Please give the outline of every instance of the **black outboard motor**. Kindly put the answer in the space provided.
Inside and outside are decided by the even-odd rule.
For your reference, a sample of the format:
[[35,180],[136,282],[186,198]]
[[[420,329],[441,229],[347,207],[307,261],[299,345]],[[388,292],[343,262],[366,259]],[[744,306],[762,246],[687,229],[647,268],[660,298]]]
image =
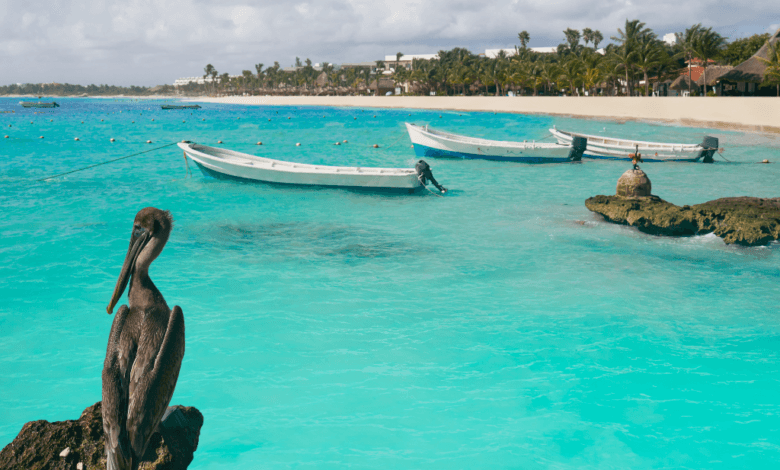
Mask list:
[[418,176],[418,178],[423,185],[427,185],[428,179],[441,193],[446,193],[447,189],[439,184],[433,176],[429,165],[423,160],[419,160],[415,166],[415,170]]
[[587,146],[587,138],[578,136],[574,136],[572,142],[571,148],[568,157],[569,161],[576,162],[581,161]]
[[705,136],[700,146],[704,148],[699,154],[698,158],[702,158],[702,163],[713,163],[714,161],[713,157],[715,152],[718,150],[719,141],[717,138],[709,136]]

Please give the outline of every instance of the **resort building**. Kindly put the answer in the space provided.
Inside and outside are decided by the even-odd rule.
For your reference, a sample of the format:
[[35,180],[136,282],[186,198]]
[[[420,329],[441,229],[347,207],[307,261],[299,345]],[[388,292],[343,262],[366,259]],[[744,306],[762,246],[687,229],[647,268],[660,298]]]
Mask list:
[[763,80],[765,72],[768,66],[762,59],[766,60],[769,56],[769,49],[771,45],[776,44],[780,41],[780,29],[778,29],[756,53],[750,58],[719,77],[724,94],[730,95],[753,96],[773,96],[780,91],[780,87],[762,87],[761,83]]
[[[192,83],[197,84],[205,84],[215,82],[213,81],[219,82],[220,78],[218,75],[215,81],[211,76],[201,77],[185,77],[174,80],[173,86],[175,87],[187,85]],[[240,77],[240,75],[228,75],[231,79]]]
[[385,68],[389,69],[390,68],[394,69],[397,62],[399,67],[403,66],[408,69],[412,69],[412,63],[414,59],[429,60],[438,58],[438,54],[404,54],[398,60],[396,55],[386,55],[384,59],[385,64]]
[[664,42],[670,46],[674,46],[676,43],[677,38],[676,37],[676,33],[669,33],[664,35],[662,39],[663,41]]

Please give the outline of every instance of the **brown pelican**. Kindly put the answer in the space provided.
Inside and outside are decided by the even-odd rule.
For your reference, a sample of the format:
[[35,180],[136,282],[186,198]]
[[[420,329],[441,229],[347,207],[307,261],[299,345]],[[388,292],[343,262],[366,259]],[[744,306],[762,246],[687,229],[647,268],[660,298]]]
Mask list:
[[145,451],[148,441],[160,422],[174,391],[185,349],[183,310],[176,306],[171,310],[147,274],[149,266],[161,252],[168,239],[173,223],[169,212],[149,207],[139,211],[135,218],[129,248],[107,311],[110,315],[129,282],[128,305],[121,305],[112,324],[102,376],[102,413],[108,470],[136,470]]

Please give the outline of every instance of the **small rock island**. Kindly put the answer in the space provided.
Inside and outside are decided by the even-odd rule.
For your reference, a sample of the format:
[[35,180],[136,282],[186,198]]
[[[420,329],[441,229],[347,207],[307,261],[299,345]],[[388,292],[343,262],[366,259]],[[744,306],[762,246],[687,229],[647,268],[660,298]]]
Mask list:
[[642,232],[655,235],[676,236],[688,236],[712,233],[722,238],[726,244],[733,244],[745,246],[762,246],[780,238],[780,198],[731,197],[718,199],[693,206],[677,206],[651,194],[652,187],[649,177],[639,168],[626,171],[619,179],[615,196],[597,195],[586,200],[585,204],[588,209],[603,216],[609,222],[634,226]]

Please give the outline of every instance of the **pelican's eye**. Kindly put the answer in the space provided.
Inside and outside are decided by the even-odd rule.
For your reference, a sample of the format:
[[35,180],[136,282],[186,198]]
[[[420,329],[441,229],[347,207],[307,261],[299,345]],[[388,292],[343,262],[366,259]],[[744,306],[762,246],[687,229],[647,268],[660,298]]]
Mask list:
[[145,231],[147,230],[143,227],[139,225],[140,226],[135,226],[133,232],[133,237],[138,238],[136,237],[140,237],[143,233],[147,232]]

